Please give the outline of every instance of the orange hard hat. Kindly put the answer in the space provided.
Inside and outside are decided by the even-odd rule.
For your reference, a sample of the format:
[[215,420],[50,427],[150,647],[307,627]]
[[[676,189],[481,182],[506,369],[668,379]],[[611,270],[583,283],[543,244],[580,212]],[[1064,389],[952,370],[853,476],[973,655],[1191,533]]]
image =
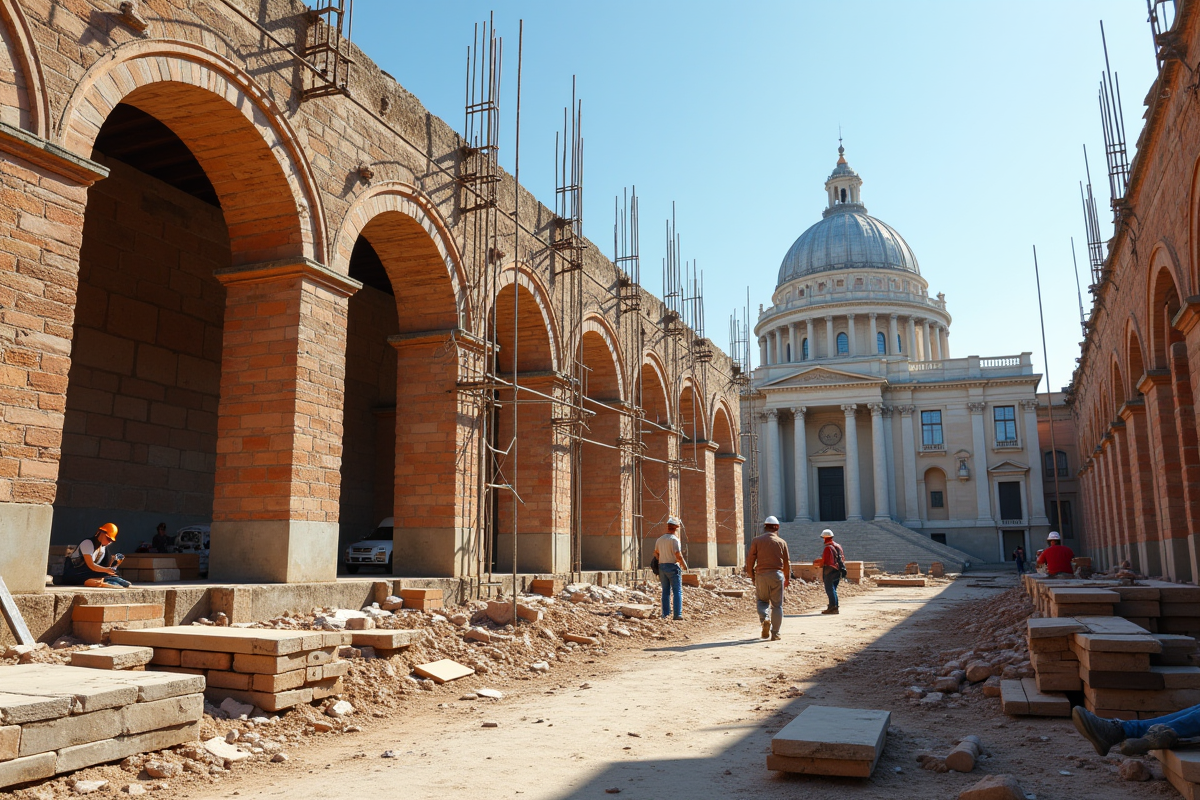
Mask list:
[[118,534],[118,527],[112,523],[105,523],[99,527],[97,532],[106,534],[110,539],[115,540]]

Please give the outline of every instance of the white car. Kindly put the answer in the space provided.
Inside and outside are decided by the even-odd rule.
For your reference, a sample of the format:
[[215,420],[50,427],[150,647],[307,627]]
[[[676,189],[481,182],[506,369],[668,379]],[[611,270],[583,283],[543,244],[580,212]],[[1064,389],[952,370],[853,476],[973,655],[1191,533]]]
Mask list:
[[210,526],[206,524],[196,524],[183,527],[177,530],[174,539],[174,552],[185,553],[198,553],[198,571],[201,576],[207,577],[209,564],[210,542]]
[[388,517],[381,521],[375,530],[362,540],[353,544],[346,548],[344,560],[346,572],[356,574],[361,566],[382,566],[389,575],[392,571],[393,539],[394,517]]

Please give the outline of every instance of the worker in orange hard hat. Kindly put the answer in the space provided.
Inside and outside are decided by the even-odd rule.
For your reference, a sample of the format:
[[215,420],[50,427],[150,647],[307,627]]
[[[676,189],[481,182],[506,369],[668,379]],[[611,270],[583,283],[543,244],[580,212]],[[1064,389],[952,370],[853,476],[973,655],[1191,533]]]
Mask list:
[[79,544],[66,559],[61,584],[66,585],[81,585],[96,588],[129,588],[131,583],[118,576],[116,568],[124,558],[120,553],[116,553],[112,547],[118,534],[118,527],[112,523],[105,523],[98,528],[95,534]]

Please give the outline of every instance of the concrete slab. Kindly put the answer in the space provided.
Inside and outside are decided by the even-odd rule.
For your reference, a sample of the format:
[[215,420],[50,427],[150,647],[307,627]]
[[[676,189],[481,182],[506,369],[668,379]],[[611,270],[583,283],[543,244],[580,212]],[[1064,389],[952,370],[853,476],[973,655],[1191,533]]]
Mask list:
[[879,710],[854,709],[819,706],[809,706],[772,738],[772,754],[793,758],[813,758],[876,762],[883,749],[891,712]]
[[1106,634],[1078,633],[1073,635],[1074,644],[1083,650],[1094,652],[1119,653],[1138,653],[1155,654],[1161,652],[1163,644],[1148,634],[1142,635],[1118,635]]
[[126,670],[149,663],[155,654],[152,648],[128,645],[115,645],[83,651],[73,652],[70,657],[70,664],[74,666],[108,670]]
[[113,631],[111,635],[113,643],[198,651],[210,651],[259,655],[280,656],[350,643],[352,635],[348,632],[289,631],[264,629],[194,626],[174,626],[148,630],[128,631]]
[[414,667],[414,672],[423,677],[431,679],[440,684],[459,679],[474,674],[474,669],[448,659],[443,659],[438,661],[420,665]]
[[1084,616],[1076,615],[1076,621],[1086,626],[1089,633],[1104,635],[1131,635],[1152,636],[1150,631],[1120,616]]

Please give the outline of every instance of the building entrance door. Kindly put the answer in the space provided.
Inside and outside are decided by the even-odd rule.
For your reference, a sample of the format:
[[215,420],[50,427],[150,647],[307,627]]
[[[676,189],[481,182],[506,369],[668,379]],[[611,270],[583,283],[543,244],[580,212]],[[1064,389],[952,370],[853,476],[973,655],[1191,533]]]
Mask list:
[[821,521],[842,521],[846,520],[844,478],[844,468],[840,467],[818,467],[818,480],[819,512]]
[[[1021,530],[1002,530],[1003,561],[1014,561],[1012,554],[1018,546],[1025,547],[1025,531]],[[1026,552],[1026,561],[1030,561],[1028,550]]]

